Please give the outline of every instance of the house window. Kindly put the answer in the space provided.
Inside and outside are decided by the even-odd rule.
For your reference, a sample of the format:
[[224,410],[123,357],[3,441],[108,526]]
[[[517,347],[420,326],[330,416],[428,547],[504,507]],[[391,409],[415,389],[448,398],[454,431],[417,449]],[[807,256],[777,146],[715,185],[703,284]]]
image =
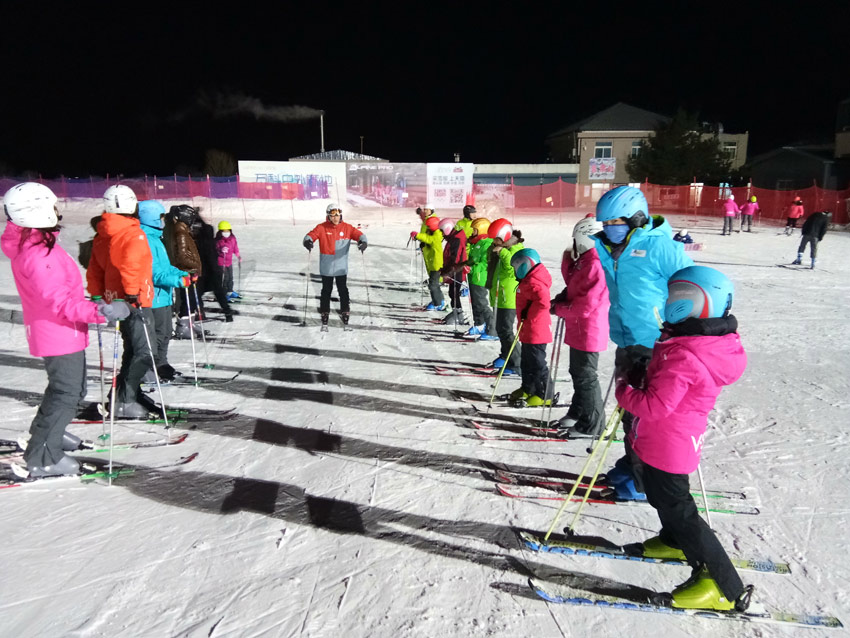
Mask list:
[[731,160],[735,160],[737,155],[737,142],[733,141],[727,141],[722,143],[722,149],[725,155]]
[[611,158],[612,156],[613,142],[601,142],[597,141],[595,144],[595,149],[594,158]]
[[633,141],[631,144],[631,149],[630,156],[632,157],[636,157],[639,155],[641,146],[641,142],[639,141]]

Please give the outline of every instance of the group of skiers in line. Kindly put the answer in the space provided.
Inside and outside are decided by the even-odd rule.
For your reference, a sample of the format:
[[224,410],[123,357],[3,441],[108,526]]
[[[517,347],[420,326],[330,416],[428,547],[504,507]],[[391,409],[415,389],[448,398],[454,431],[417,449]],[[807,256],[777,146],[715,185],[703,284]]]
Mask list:
[[89,323],[117,325],[124,343],[121,367],[115,381],[115,400],[108,405],[116,418],[146,419],[152,414],[162,414],[163,407],[148,399],[141,384],[167,382],[181,375],[168,362],[167,352],[173,329],[174,290],[179,305],[177,337],[194,338],[193,314],[203,318],[202,293],[213,289],[228,321],[233,321],[227,291],[232,289],[232,259],[242,259],[229,222],[219,223],[218,238],[190,205],[173,206],[167,215],[163,204],[156,200],[139,201],[132,189],[123,185],[110,186],[103,195],[103,213],[92,220],[97,236],[81,245],[80,260],[86,269],[87,298],[78,266],[58,242],[60,218],[55,194],[43,184],[30,182],[15,185],[3,196],[7,222],[2,238],[2,250],[10,259],[14,279],[20,296],[30,354],[43,358],[49,383],[31,428],[23,457],[26,467],[12,466],[29,478],[76,474],[80,472],[78,461],[64,453],[78,448],[81,439],[65,431],[86,395],[85,353]]
[[606,475],[606,481],[618,499],[647,500],[658,512],[662,525],[660,535],[643,542],[645,556],[684,559],[694,568],[691,578],[672,591],[673,606],[739,611],[748,607],[753,587],[745,587],[719,541],[702,518],[690,493],[688,475],[698,468],[709,415],[723,386],[736,382],[746,367],[746,358],[731,310],[734,288],[729,278],[713,268],[694,265],[663,216],[651,215],[641,190],[623,185],[608,192],[599,200],[595,214],[577,222],[560,264],[565,288],[552,298],[552,279],[535,249],[525,247],[521,234],[505,219],[490,221],[478,216],[473,206],[467,206],[459,223],[439,219],[431,205],[417,210],[423,226],[409,236],[421,243],[432,298],[426,310],[447,310],[439,280],[449,282],[452,307],[447,322],[464,321],[458,289],[468,272],[474,324],[468,333],[487,337],[494,328],[503,350],[492,365],[506,373],[521,369],[521,385],[510,398],[527,406],[545,405],[553,398],[545,393],[552,385],[546,360],[546,345],[552,342],[551,314],[564,319],[564,342],[570,347],[569,368],[574,390],[568,412],[558,421],[559,435],[572,438],[598,436],[606,426],[598,369],[599,353],[607,350],[609,338],[615,342],[614,394],[623,413],[626,453]]
[[[817,245],[823,238],[828,228],[832,213],[828,211],[818,211],[808,217],[801,228],[802,239],[798,249],[798,255],[793,264],[800,265],[807,245],[810,249],[811,269],[815,269],[817,254]],[[730,194],[723,204],[724,223],[722,235],[731,235],[733,231],[733,222],[739,214],[741,219],[740,231],[743,232],[746,224],[747,232],[751,232],[752,221],[753,215],[760,210],[756,196],[751,196],[748,202],[739,207],[735,200],[734,195]],[[804,205],[800,196],[795,196],[788,208],[784,235],[792,235],[797,226],[798,221],[805,215]]]

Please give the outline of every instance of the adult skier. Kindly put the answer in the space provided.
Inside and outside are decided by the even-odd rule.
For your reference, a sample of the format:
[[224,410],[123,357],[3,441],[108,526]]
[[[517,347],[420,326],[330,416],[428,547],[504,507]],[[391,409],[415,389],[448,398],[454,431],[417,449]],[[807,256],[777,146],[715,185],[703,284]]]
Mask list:
[[810,246],[811,269],[815,268],[818,244],[823,238],[827,230],[832,213],[827,211],[816,212],[809,216],[804,223],[801,230],[802,235],[801,242],[798,248],[798,254],[796,259],[793,264],[800,265],[806,246]]
[[[650,215],[645,197],[638,188],[621,186],[604,193],[597,204],[596,219],[603,224],[603,232],[593,236],[600,261],[605,272],[611,306],[609,312],[610,336],[617,346],[615,354],[615,375],[626,377],[636,387],[640,387],[655,343],[660,334],[655,310],[663,308],[667,298],[667,282],[673,273],[694,263],[685,253],[683,244],[672,241],[672,228],[662,216]],[[635,483],[631,468],[632,455],[627,439],[625,456],[618,461],[615,470],[608,472],[608,483],[618,487],[617,497],[645,499],[641,486]],[[628,434],[633,416],[627,412],[623,418],[623,428]]]
[[153,365],[152,351],[145,333],[153,324],[152,305],[154,293],[152,278],[152,256],[145,234],[140,227],[137,198],[129,186],[115,185],[106,190],[103,197],[104,211],[93,246],[92,255],[86,277],[89,292],[93,298],[101,298],[108,303],[116,299],[123,299],[135,309],[126,320],[121,322],[120,327],[124,345],[121,368],[117,379],[115,415],[122,418],[145,419],[152,412],[158,412],[161,408],[149,400],[140,389],[142,378]]
[[96,302],[86,300],[79,270],[75,262],[58,243],[59,219],[56,208],[57,198],[49,188],[41,184],[29,182],[15,185],[4,194],[4,205],[8,221],[2,236],[2,251],[11,261],[11,269],[21,301],[25,331],[31,355],[43,358],[48,384],[37,413],[30,426],[30,437],[24,455],[27,474],[33,478],[79,474],[79,463],[64,452],[78,448],[80,439],[65,431],[86,394],[86,371],[85,350],[88,344],[88,323],[100,324],[126,319],[131,310],[124,301]]
[[685,608],[744,611],[749,604],[752,587],[745,587],[719,541],[699,513],[690,491],[688,475],[696,470],[699,464],[708,417],[723,386],[733,384],[742,374],[748,361],[737,332],[737,321],[730,311],[734,293],[733,284],[720,271],[704,266],[688,266],[670,277],[663,331],[653,353],[643,385],[636,387],[622,377],[617,378],[615,394],[620,406],[639,417],[628,436],[633,452],[642,461],[634,467],[640,475],[649,503],[657,510],[662,526],[660,535],[643,542],[644,555],[656,558],[686,559],[693,570],[692,577],[672,591],[672,606]]
[[303,245],[310,252],[315,242],[319,241],[320,257],[320,273],[322,280],[322,287],[320,299],[320,313],[323,332],[328,330],[331,292],[335,281],[340,300],[340,314],[344,325],[348,326],[350,315],[350,302],[347,284],[349,247],[352,241],[357,242],[358,249],[362,252],[368,247],[367,238],[363,232],[344,221],[341,206],[331,202],[326,209],[326,221],[318,225],[303,238]]
[[[190,274],[196,283],[202,271],[202,263],[195,241],[191,235],[190,228],[195,216],[195,208],[185,205],[171,207],[165,221],[163,232],[163,240],[169,260],[175,267]],[[191,291],[184,290],[177,301],[178,315],[178,321],[174,336],[179,339],[188,339],[192,338],[190,331],[191,322],[189,316],[196,304]],[[193,326],[197,338],[201,338],[203,328],[198,324]]]

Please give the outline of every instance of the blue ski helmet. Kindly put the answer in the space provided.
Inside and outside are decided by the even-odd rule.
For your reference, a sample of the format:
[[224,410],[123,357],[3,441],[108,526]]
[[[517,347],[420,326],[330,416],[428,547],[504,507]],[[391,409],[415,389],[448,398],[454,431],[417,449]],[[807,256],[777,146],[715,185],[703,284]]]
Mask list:
[[608,221],[620,218],[630,219],[638,213],[643,213],[644,221],[648,218],[648,205],[645,197],[639,189],[627,186],[621,186],[606,192],[597,203],[596,212],[596,220],[600,222]]
[[694,265],[684,268],[673,274],[668,282],[668,297],[665,308],[665,318],[668,323],[673,324],[679,323],[690,317],[701,318],[715,318],[727,316],[732,304],[734,289],[732,282],[721,272],[710,267]]
[[162,229],[164,224],[161,218],[166,212],[163,204],[156,200],[145,200],[138,203],[139,219],[141,224],[158,229]]
[[510,262],[515,271],[517,280],[521,280],[526,277],[532,268],[541,262],[540,254],[535,250],[528,248],[524,248],[513,255]]

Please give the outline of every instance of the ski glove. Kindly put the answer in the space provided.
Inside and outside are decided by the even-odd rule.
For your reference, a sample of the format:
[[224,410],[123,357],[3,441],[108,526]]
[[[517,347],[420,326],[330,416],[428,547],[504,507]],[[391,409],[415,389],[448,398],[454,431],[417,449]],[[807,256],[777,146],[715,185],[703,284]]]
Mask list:
[[132,306],[136,308],[141,308],[138,295],[126,295],[124,301],[125,301]]
[[418,233],[415,231],[411,231],[410,236],[411,239],[415,239]]
[[524,321],[528,318],[527,317],[528,311],[530,307],[530,303],[521,311],[520,316],[521,320]]
[[308,236],[304,238],[303,243],[304,247],[309,251],[311,251],[313,247],[313,240]]
[[361,241],[359,242],[358,243],[358,248],[361,252],[365,251],[368,245],[366,241]]
[[121,300],[116,300],[110,304],[102,303],[98,303],[98,311],[107,321],[108,325],[113,326],[115,325],[117,321],[126,319],[130,313],[130,306],[125,302]]

